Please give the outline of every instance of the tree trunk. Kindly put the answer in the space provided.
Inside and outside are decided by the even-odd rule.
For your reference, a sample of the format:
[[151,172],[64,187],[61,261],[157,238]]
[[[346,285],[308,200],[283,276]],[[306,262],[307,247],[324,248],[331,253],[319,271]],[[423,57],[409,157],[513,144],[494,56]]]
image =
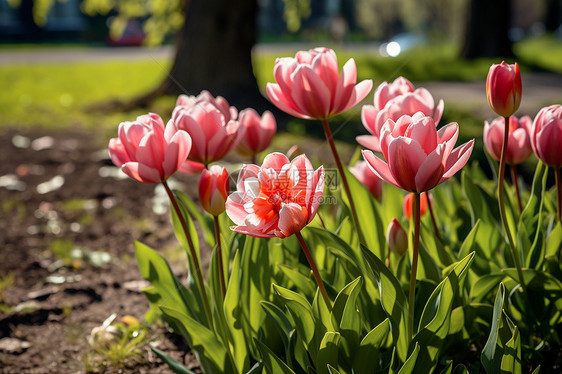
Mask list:
[[159,87],[134,101],[131,106],[147,105],[155,98],[163,94],[176,95],[181,94],[196,95],[203,90],[207,90],[214,96],[220,95],[226,98],[229,103],[240,109],[252,107],[259,111],[270,108],[270,103],[261,95],[253,73],[251,52],[256,40],[256,32],[257,0],[185,0],[185,22],[177,37],[176,53],[172,68]]
[[510,25],[511,8],[510,4],[510,0],[470,0],[468,19],[465,32],[464,44],[461,51],[460,56],[467,59],[471,59],[483,57],[513,57],[512,44],[508,37],[508,32]]

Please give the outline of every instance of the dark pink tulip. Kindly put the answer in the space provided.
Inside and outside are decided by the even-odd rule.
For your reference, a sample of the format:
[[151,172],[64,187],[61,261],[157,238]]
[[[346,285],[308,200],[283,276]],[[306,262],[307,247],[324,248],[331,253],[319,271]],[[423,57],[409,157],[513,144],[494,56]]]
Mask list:
[[453,150],[458,136],[459,129],[456,123],[449,124],[437,131],[434,120],[420,112],[411,117],[406,115],[399,118],[397,122],[389,119],[381,129],[380,146],[386,162],[375,156],[373,152],[366,150],[362,151],[364,158],[376,175],[388,183],[411,192],[421,192],[428,191],[451,177],[466,164],[473,148],[474,139]]
[[396,121],[403,115],[407,115],[411,116],[418,112],[422,112],[424,115],[432,117],[435,123],[438,124],[442,115],[444,104],[442,99],[435,107],[434,99],[427,89],[423,88],[413,89],[413,85],[406,78],[400,77],[390,84],[384,82],[376,88],[374,99],[374,105],[363,105],[361,115],[362,122],[365,127],[372,135],[366,135],[358,136],[356,139],[359,144],[374,151],[380,152],[380,139],[381,129],[388,119]]
[[249,108],[242,111],[239,117],[240,129],[239,142],[237,147],[237,151],[244,156],[252,156],[266,149],[270,144],[276,132],[276,127],[277,129],[275,118],[271,112],[265,111],[261,117],[259,115],[254,109]]
[[201,204],[205,210],[213,216],[217,216],[225,211],[225,204],[228,197],[229,183],[229,176],[227,171],[224,167],[217,165],[213,165],[208,170],[204,169],[202,172],[199,183],[199,196]]
[[406,232],[402,227],[397,219],[393,218],[387,229],[386,238],[387,245],[389,246],[390,250],[394,252],[400,256],[402,256],[407,252],[408,248],[408,236]]
[[[524,116],[519,119],[513,115],[509,119],[509,127],[508,146],[506,154],[506,163],[515,165],[524,161],[531,155],[532,151],[530,140],[530,134],[532,123],[530,116]],[[483,137],[486,148],[492,157],[496,160],[500,160],[504,137],[505,129],[505,119],[499,116],[490,123],[485,122]]]
[[490,68],[487,78],[486,85],[487,98],[490,106],[497,114],[503,117],[509,117],[519,109],[522,93],[522,87],[520,71],[517,63],[513,64],[508,64],[503,62],[500,64],[493,64]]
[[238,177],[237,190],[229,196],[226,205],[226,213],[236,225],[231,228],[235,231],[256,237],[274,237],[285,238],[303,229],[314,217],[320,204],[323,193],[324,183],[324,170],[321,166],[315,171],[305,155],[298,156],[292,162],[282,153],[272,153],[266,156],[261,167],[252,164],[244,165]]
[[191,148],[191,137],[184,131],[177,131],[171,120],[165,127],[161,118],[157,114],[151,113],[147,115],[139,116],[136,121],[120,123],[118,131],[118,138],[112,138],[109,142],[109,153],[114,164],[122,169],[130,177],[143,183],[160,183],[176,172],[187,158]]
[[562,105],[552,105],[541,109],[535,118],[531,130],[531,145],[536,157],[549,166],[557,168],[562,167]]
[[345,111],[354,106],[366,97],[372,87],[372,80],[366,80],[357,84],[357,73],[355,61],[351,59],[344,65],[340,74],[338,66],[337,57],[334,51],[328,48],[316,48],[311,50],[297,52],[294,58],[286,57],[277,59],[274,68],[274,76],[276,83],[268,83],[266,89],[268,95],[271,101],[280,109],[295,117],[306,119],[327,119]]
[[382,197],[383,186],[382,185],[382,180],[369,168],[368,164],[364,161],[357,161],[353,166],[349,168],[350,172],[363,184],[378,201],[380,201]]
[[[182,105],[176,107],[173,112],[172,119],[175,126],[178,130],[183,130],[190,134],[194,141],[192,149],[189,155],[189,160],[205,165],[219,160],[236,147],[239,133],[239,123],[228,114],[233,114],[233,110],[229,111],[225,111],[228,105],[219,105],[208,97],[204,96],[208,101],[202,99],[201,95],[196,98],[181,98]],[[194,167],[193,163],[189,164],[181,171],[188,171],[190,167]],[[201,164],[198,169],[202,169]]]

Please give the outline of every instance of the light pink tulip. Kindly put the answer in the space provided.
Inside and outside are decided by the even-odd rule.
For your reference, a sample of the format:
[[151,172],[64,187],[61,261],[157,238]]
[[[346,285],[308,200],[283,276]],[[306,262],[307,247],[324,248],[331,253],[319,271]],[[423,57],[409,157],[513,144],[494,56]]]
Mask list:
[[402,256],[407,252],[408,248],[408,236],[406,232],[402,227],[397,219],[393,218],[387,229],[386,238],[387,245],[389,246],[390,250],[394,252],[400,256]]
[[535,118],[531,130],[531,145],[536,157],[548,165],[557,168],[562,167],[562,105],[552,105],[541,109]]
[[275,83],[268,83],[266,89],[268,95],[271,101],[280,109],[295,117],[306,119],[326,119],[343,112],[354,106],[366,97],[372,87],[372,80],[365,80],[357,84],[357,74],[356,65],[353,59],[348,60],[339,74],[337,57],[334,51],[328,48],[317,48],[307,51],[298,51],[294,58],[286,57],[275,60],[274,73]]
[[381,150],[387,162],[383,161],[372,152],[367,150],[362,151],[364,158],[376,175],[388,183],[411,192],[421,192],[428,191],[451,177],[466,164],[473,148],[474,139],[453,150],[458,136],[459,129],[456,123],[449,124],[437,131],[434,120],[420,112],[411,117],[406,115],[399,118],[398,121],[388,120],[381,130],[380,140]]
[[143,183],[160,183],[176,172],[187,158],[191,148],[191,137],[184,131],[177,131],[171,120],[165,127],[161,118],[157,114],[151,113],[147,115],[139,116],[136,121],[120,123],[118,131],[118,138],[112,138],[109,142],[109,154],[114,164],[130,177]]
[[382,197],[383,186],[382,185],[382,180],[376,175],[373,172],[365,161],[357,161],[353,166],[349,168],[350,172],[363,184],[378,201],[380,201]]
[[189,109],[201,103],[209,103],[216,107],[224,116],[227,123],[231,120],[236,120],[238,116],[238,111],[234,106],[230,106],[226,99],[220,96],[214,97],[211,95],[209,91],[203,90],[198,96],[194,96],[182,95],[178,96],[176,103],[176,107],[174,111],[179,107],[183,107],[185,109]]
[[[524,161],[531,155],[532,151],[530,140],[530,134],[532,123],[530,116],[524,116],[519,119],[513,115],[509,119],[509,126],[508,145],[506,155],[506,163],[515,165]],[[505,129],[505,119],[499,116],[490,123],[485,121],[483,136],[486,148],[492,157],[496,160],[500,160],[504,137]]]
[[[237,145],[239,124],[236,120],[227,118],[223,112],[215,105],[209,101],[201,101],[192,106],[186,105],[178,106],[174,109],[172,117],[173,122],[178,130],[183,130],[190,134],[193,140],[193,146],[188,159],[206,166],[210,163],[221,159]],[[193,164],[188,162],[181,171],[189,171],[188,165],[193,168]],[[200,169],[204,168],[200,165]]]
[[239,117],[240,129],[239,142],[236,150],[243,156],[253,156],[264,150],[270,145],[277,128],[275,118],[271,112],[267,111],[264,112],[261,118],[257,112],[253,109],[249,108],[242,111]]
[[406,78],[400,77],[390,84],[384,82],[376,88],[374,99],[374,105],[363,105],[361,113],[361,119],[364,126],[372,135],[366,135],[358,136],[356,139],[359,144],[374,151],[380,152],[380,139],[381,129],[388,119],[396,121],[403,115],[407,115],[411,116],[418,112],[422,112],[424,115],[432,117],[435,123],[438,124],[442,116],[444,105],[443,100],[440,100],[437,106],[435,106],[434,99],[427,89],[423,88],[413,90],[413,86]]
[[225,211],[225,202],[228,197],[229,183],[229,177],[228,173],[224,167],[217,165],[213,165],[208,170],[204,169],[202,172],[199,183],[199,196],[201,204],[205,210],[213,216],[217,216]]
[[272,153],[266,156],[261,167],[254,165],[244,165],[239,175],[237,185],[237,191],[230,195],[226,203],[226,213],[237,226],[231,227],[235,231],[256,237],[274,237],[285,238],[301,230],[314,218],[322,198],[324,185],[324,170],[322,166],[315,171],[305,155],[298,156],[291,162],[282,153]]
[[503,117],[509,117],[519,109],[522,93],[522,85],[520,71],[517,63],[513,64],[508,64],[504,62],[500,64],[494,64],[490,67],[486,83],[487,98],[490,106],[497,114]]

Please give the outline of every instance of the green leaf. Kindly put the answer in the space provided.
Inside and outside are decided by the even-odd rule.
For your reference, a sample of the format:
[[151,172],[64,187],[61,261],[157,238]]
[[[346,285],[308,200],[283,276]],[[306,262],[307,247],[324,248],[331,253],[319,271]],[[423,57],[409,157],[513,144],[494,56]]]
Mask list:
[[520,349],[520,338],[518,338],[518,330],[507,316],[503,308],[505,300],[505,287],[501,282],[500,284],[494,305],[490,335],[482,351],[481,360],[483,366],[488,374],[503,373],[502,365],[509,365],[512,360],[511,356],[520,363],[521,362]]
[[[551,275],[542,271],[531,269],[523,269],[522,271],[524,280],[527,288],[543,293],[560,295],[562,292],[562,282]],[[508,276],[518,282],[518,276],[517,269],[511,268],[501,270]]]
[[266,301],[261,301],[260,303],[262,307],[265,311],[268,317],[273,321],[274,321],[280,333],[280,335],[286,350],[287,350],[290,335],[293,330],[291,323],[280,308],[274,304],[270,302]]
[[191,371],[178,361],[171,357],[167,355],[162,351],[161,351],[149,344],[149,348],[163,361],[164,361],[173,372],[179,374],[195,374],[195,372]]
[[[437,269],[446,267],[450,265],[456,261],[451,255],[444,247],[443,245],[436,236],[433,227],[430,227],[422,222],[421,227],[420,239],[428,255],[436,265],[434,265]],[[440,278],[435,281],[439,282]]]
[[488,294],[488,293],[497,288],[498,284],[505,278],[505,274],[501,273],[495,273],[487,275],[481,276],[472,287],[470,291],[470,300],[476,302],[484,300]]
[[453,367],[453,363],[451,360],[446,367],[442,370],[440,374],[452,374]]
[[[358,218],[365,241],[365,245],[375,254],[381,258],[384,258],[386,245],[385,229],[379,209],[373,197],[364,185],[358,181],[352,173],[344,166],[344,172],[347,178],[349,184],[349,188],[354,200]],[[345,202],[349,205],[345,191],[342,195]]]
[[414,371],[415,369],[417,359],[420,351],[420,347],[418,343],[416,343],[414,348],[412,352],[400,369],[397,374],[406,374],[419,373]]
[[469,372],[467,368],[462,364],[460,364],[456,366],[453,372],[453,374],[469,374]]
[[199,361],[205,372],[234,372],[229,360],[226,349],[212,331],[187,315],[178,310],[164,306],[159,309],[167,316],[183,327],[184,333],[188,337],[188,342],[192,349],[198,353]]
[[362,278],[358,277],[341,290],[336,299],[332,311],[332,317],[343,339],[342,343],[346,357],[351,357],[356,350],[359,344],[359,334],[361,330],[361,315],[357,308],[357,299],[362,287]]
[[419,343],[420,347],[420,351],[415,364],[416,372],[432,372],[436,366],[438,361],[438,354],[449,331],[451,316],[451,311],[455,296],[459,294],[459,285],[467,274],[474,257],[474,252],[473,252],[458,262],[451,273],[438,285],[429,298],[422,313],[420,320],[420,327],[411,344]]
[[561,255],[562,243],[562,224],[558,222],[548,235],[546,245],[546,251],[545,256],[551,256],[558,257]]
[[460,248],[458,252],[458,256],[460,257],[464,257],[468,255],[473,248],[480,223],[480,219],[478,219],[475,223],[468,235],[467,235]]
[[331,366],[332,365],[327,365],[329,373],[332,374],[340,374],[340,372],[336,369]]
[[171,209],[172,221],[175,234],[178,240],[181,244],[186,250],[188,258],[190,257],[189,247],[187,234],[191,238],[199,263],[201,263],[200,255],[199,250],[199,241],[197,231],[194,225],[190,215],[188,214],[188,210],[181,198],[176,195],[176,200],[180,209],[182,215],[187,225],[188,233],[185,232],[178,216],[175,209]]
[[198,207],[193,201],[190,197],[180,190],[174,189],[173,192],[185,210],[200,224],[205,240],[210,247],[214,247],[215,243],[214,226],[213,219],[208,215],[201,212]]
[[398,358],[403,362],[407,359],[408,347],[408,338],[404,331],[407,331],[408,306],[408,302],[399,282],[396,278],[388,269],[380,259],[367,249],[362,247],[364,257],[371,271],[365,273],[374,277],[378,286],[381,303],[390,320],[392,332]]
[[338,346],[340,342],[340,334],[337,332],[327,332],[324,336],[321,341],[317,356],[316,363],[317,374],[329,374],[328,365],[329,364],[332,366],[337,366],[338,360]]
[[510,373],[522,373],[521,358],[521,337],[516,326],[513,332],[513,336],[506,344],[505,348],[506,352],[503,356],[501,360],[500,371]]
[[382,369],[380,361],[381,355],[381,350],[385,343],[390,332],[390,323],[388,318],[387,318],[368,333],[361,342],[353,362],[353,371],[356,373],[366,373],[374,371],[372,370]]
[[283,264],[278,264],[278,268],[286,275],[289,280],[293,282],[298,290],[308,297],[312,298],[316,292],[317,285],[313,280],[303,274],[297,269],[287,265]]
[[259,341],[260,340],[255,339],[255,344],[260,353],[261,358],[265,367],[267,373],[272,374],[295,374],[293,370],[273,353],[266,345]]

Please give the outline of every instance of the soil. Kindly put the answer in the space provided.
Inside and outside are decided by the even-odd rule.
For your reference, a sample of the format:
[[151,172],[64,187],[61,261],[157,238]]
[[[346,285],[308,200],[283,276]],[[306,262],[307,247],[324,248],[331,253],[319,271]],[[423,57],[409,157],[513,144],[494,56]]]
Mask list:
[[[0,373],[82,373],[88,370],[110,373],[171,373],[170,369],[145,346],[138,361],[125,363],[124,367],[107,367],[93,363],[87,370],[86,357],[92,357],[92,350],[87,340],[93,328],[99,326],[114,312],[118,319],[130,314],[142,322],[149,305],[140,289],[146,285],[137,268],[134,257],[133,240],[139,240],[164,253],[178,253],[166,205],[156,209],[155,187],[127,179],[117,180],[118,171],[107,157],[107,146],[85,131],[77,130],[54,133],[50,131],[19,132],[12,130],[0,134],[0,280],[13,278],[13,282],[0,291]],[[151,343],[197,372],[197,363],[182,340],[162,326],[150,325]],[[181,251],[172,267],[180,278],[185,276]],[[183,176],[178,180],[186,186],[195,185],[191,177]],[[183,188],[188,193],[193,194],[193,188]]]

